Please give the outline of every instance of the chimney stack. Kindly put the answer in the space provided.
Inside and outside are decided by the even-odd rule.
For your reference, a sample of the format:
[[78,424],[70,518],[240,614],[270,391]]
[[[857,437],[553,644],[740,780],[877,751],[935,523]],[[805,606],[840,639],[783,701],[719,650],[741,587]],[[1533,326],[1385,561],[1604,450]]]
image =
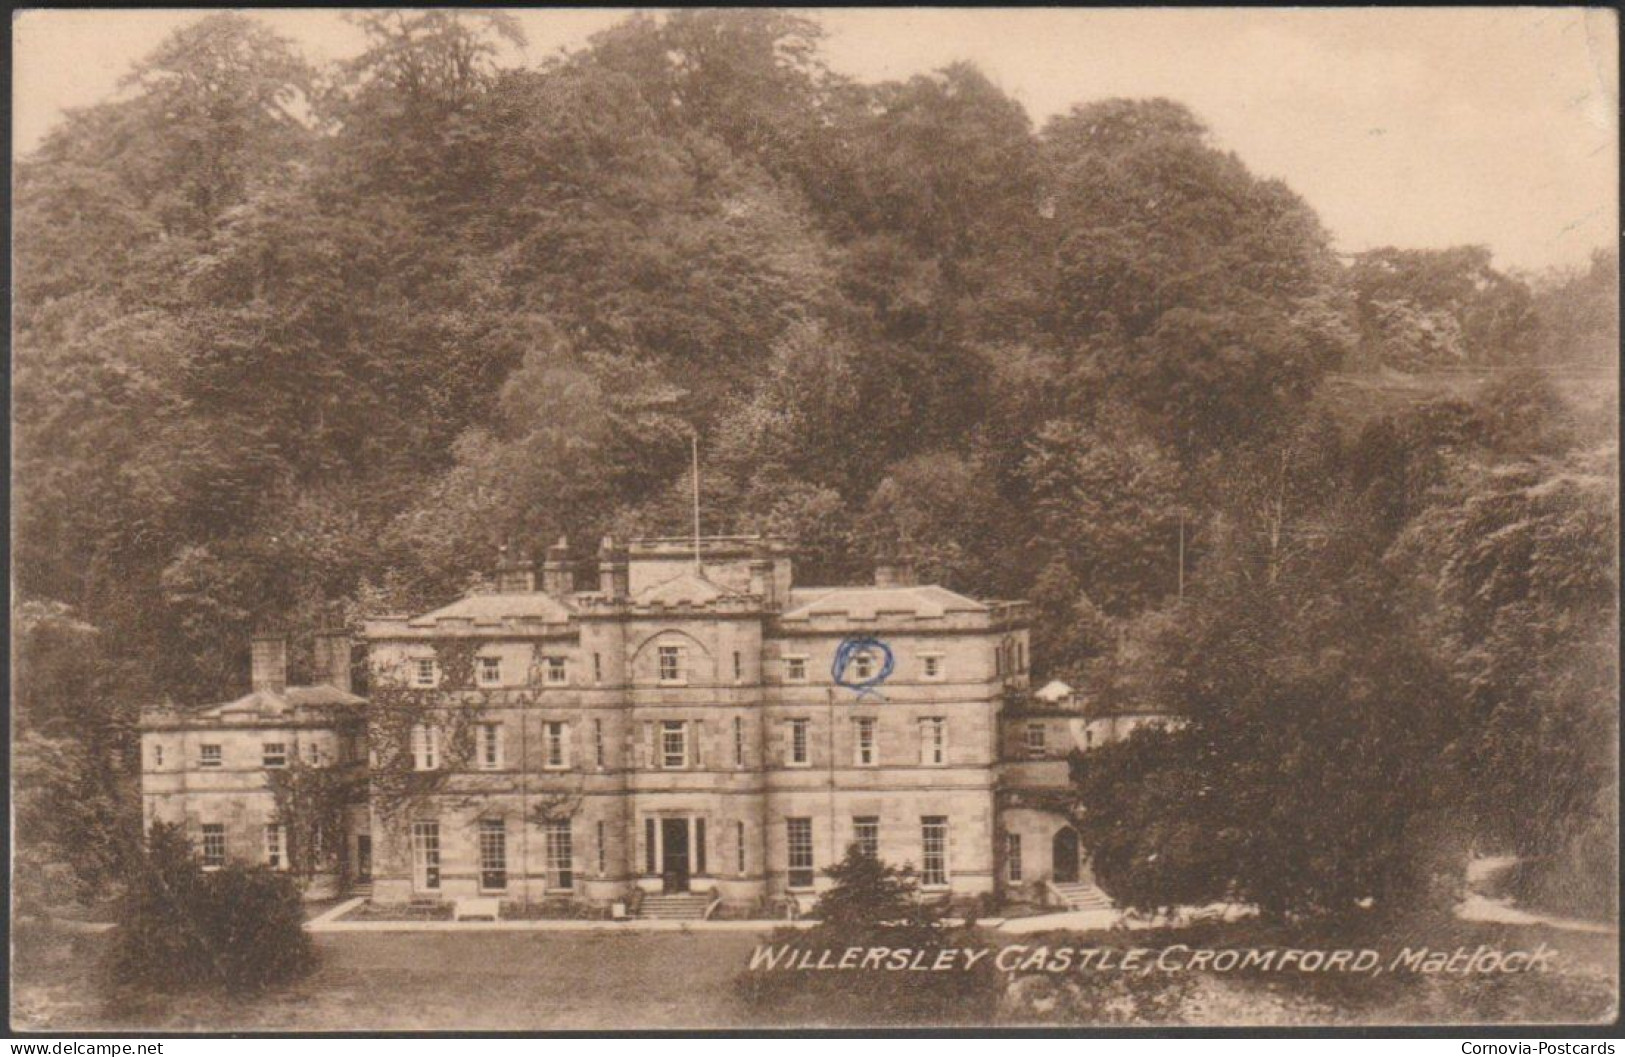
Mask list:
[[912,558],[906,551],[886,548],[877,555],[875,562],[874,584],[878,587],[897,587],[914,586],[916,582]]
[[598,552],[600,593],[609,598],[616,599],[625,598],[629,592],[629,572],[625,557],[620,551],[613,536],[606,535],[602,539]]
[[757,558],[750,561],[750,592],[760,597],[764,606],[774,606],[777,602],[777,586],[773,561],[768,558]]
[[253,635],[251,643],[251,687],[254,692],[264,691],[280,695],[286,690],[286,640],[281,633],[262,631]]
[[555,597],[566,596],[574,592],[574,578],[569,556],[567,537],[561,536],[556,544],[548,549],[543,567],[543,589],[546,593]]
[[352,693],[352,660],[351,639],[349,631],[343,628],[317,630],[313,642],[314,677],[316,681],[336,688],[346,693]]
[[534,571],[533,562],[527,558],[512,557],[508,545],[504,544],[499,547],[499,554],[495,580],[497,593],[527,593],[535,590]]

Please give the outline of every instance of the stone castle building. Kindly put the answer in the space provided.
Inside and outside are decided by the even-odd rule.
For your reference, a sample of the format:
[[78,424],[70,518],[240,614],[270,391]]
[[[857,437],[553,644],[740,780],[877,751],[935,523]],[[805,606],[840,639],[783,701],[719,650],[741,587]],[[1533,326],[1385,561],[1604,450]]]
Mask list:
[[367,699],[352,693],[348,640],[318,637],[315,686],[287,687],[281,640],[257,637],[249,696],[197,712],[154,710],[142,722],[146,820],[182,823],[211,866],[232,857],[285,866],[290,857],[268,771],[293,766],[353,768],[356,793],[315,874],[329,887],[361,887],[382,903],[492,896],[526,904],[565,899],[599,905],[680,894],[742,910],[807,904],[828,882],[823,872],[857,843],[889,862],[913,864],[928,894],[1065,899],[1066,886],[1087,880],[1086,857],[1065,817],[1066,757],[1096,736],[1077,694],[1030,695],[1027,604],[977,600],[915,581],[907,561],[880,561],[872,585],[798,587],[787,549],[771,538],[604,540],[592,583],[580,583],[565,541],[548,550],[539,581],[530,562],[503,556],[492,588],[421,615],[384,615],[365,622]]

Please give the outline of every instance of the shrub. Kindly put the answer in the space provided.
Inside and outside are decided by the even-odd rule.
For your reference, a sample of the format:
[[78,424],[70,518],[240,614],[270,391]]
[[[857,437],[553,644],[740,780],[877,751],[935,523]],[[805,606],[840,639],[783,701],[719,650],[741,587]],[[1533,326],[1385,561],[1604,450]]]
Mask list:
[[855,844],[850,846],[843,861],[824,872],[836,883],[819,897],[812,915],[825,926],[838,931],[860,930],[884,924],[930,926],[936,922],[936,907],[921,900],[912,867],[894,867],[866,853]]
[[[987,1023],[997,1008],[1001,985],[987,958],[970,971],[928,972],[877,968],[830,971],[791,969],[747,970],[736,982],[742,999],[766,1021],[783,1024],[848,1025]],[[940,950],[983,945],[973,929],[944,927],[936,904],[921,900],[913,871],[884,863],[853,846],[841,863],[825,871],[836,883],[820,897],[814,912],[820,923],[808,930],[780,929],[769,938],[769,945],[814,952],[813,962],[826,949],[837,958],[850,948],[906,950],[922,964],[930,965]]]
[[261,866],[232,865],[206,873],[183,835],[175,826],[154,825],[119,906],[118,923],[106,965],[114,988],[121,992],[154,994],[213,986],[254,989],[296,978],[313,967],[311,944],[302,927],[303,913],[298,886],[290,877]]

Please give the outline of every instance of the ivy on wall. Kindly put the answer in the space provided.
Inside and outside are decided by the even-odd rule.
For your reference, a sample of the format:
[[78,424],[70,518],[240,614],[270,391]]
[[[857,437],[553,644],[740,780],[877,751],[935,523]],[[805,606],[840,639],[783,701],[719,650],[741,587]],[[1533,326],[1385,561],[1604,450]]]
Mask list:
[[[467,779],[478,775],[476,729],[494,709],[513,710],[525,715],[543,704],[539,663],[534,661],[521,687],[496,689],[476,685],[477,659],[487,640],[471,639],[436,642],[432,648],[438,671],[436,687],[416,687],[398,672],[375,672],[369,712],[370,776],[371,802],[383,832],[374,836],[388,854],[395,855],[412,819],[450,809],[474,810],[481,819],[508,816],[507,797],[493,797],[490,790],[471,788]],[[521,783],[517,816],[522,825],[538,826],[574,817],[581,807],[581,775],[576,772],[572,789],[545,788],[531,791],[527,779]],[[414,730],[438,730],[438,756],[432,769],[418,770],[415,756]],[[528,776],[522,723],[519,744],[506,747],[519,753],[519,770]]]

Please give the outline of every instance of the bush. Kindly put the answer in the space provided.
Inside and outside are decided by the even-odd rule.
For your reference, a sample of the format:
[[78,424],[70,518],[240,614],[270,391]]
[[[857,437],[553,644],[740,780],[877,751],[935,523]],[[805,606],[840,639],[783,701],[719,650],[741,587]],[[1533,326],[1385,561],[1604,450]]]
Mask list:
[[824,872],[836,883],[819,897],[812,914],[825,926],[838,932],[863,930],[882,925],[909,925],[929,928],[937,923],[936,907],[920,898],[917,881],[911,867],[896,867],[881,861],[854,844],[850,846],[843,861]]
[[[736,982],[742,999],[766,1021],[782,1024],[863,1025],[987,1023],[996,1011],[1001,987],[988,958],[969,971],[930,972],[856,968],[839,971],[789,969],[747,970]],[[768,939],[771,946],[814,952],[813,962],[826,949],[838,958],[849,948],[906,950],[922,964],[930,965],[940,950],[984,945],[973,929],[944,927],[938,905],[921,899],[913,870],[888,865],[852,846],[841,863],[825,871],[836,883],[820,897],[814,912],[820,923],[808,930],[779,929]]]
[[[761,1022],[782,1026],[865,1026],[989,1024],[997,1013],[1004,985],[991,957],[984,957],[970,970],[930,971],[878,968],[829,971],[776,968],[744,971],[736,980],[737,993]],[[766,941],[771,947],[790,947],[798,960],[802,951],[811,951],[814,964],[826,949],[837,960],[848,948],[907,950],[916,964],[930,966],[941,949],[987,947],[991,941],[978,931],[962,928],[923,928],[910,925],[836,928],[822,923],[811,930],[777,929]]]
[[303,910],[298,886],[290,877],[261,866],[229,865],[215,872],[205,872],[186,839],[176,827],[155,825],[119,906],[118,923],[106,965],[114,988],[120,992],[154,994],[207,987],[255,989],[297,978],[310,970],[314,959],[309,939],[303,929]]

